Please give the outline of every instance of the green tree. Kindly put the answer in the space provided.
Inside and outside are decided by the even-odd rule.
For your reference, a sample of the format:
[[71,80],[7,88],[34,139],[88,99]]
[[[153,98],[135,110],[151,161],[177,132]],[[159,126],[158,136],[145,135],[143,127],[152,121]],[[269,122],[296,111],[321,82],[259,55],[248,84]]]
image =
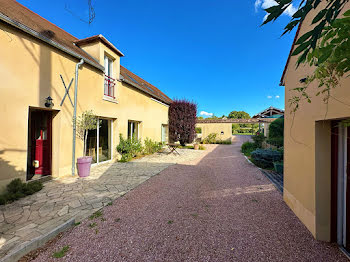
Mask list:
[[233,123],[232,126],[232,133],[234,133],[240,128],[239,124]]
[[97,129],[98,119],[96,115],[90,110],[91,111],[84,111],[81,116],[78,117],[76,121],[77,131],[77,136],[84,142],[83,155],[84,156],[86,156],[87,144],[87,139],[89,130],[93,130]]
[[[343,17],[338,17],[348,0],[328,0],[324,1],[318,0],[302,0],[297,11],[292,17],[291,21],[287,24],[282,35],[290,32],[304,21],[306,17],[312,10],[317,9],[311,23],[311,29],[299,37],[295,44],[296,47],[291,55],[295,56],[298,55],[297,67],[302,63],[305,63],[315,67],[314,71],[311,75],[307,76],[302,86],[294,88],[298,95],[293,96],[289,102],[295,112],[298,108],[301,100],[305,100],[311,103],[311,99],[307,91],[308,86],[314,81],[317,81],[319,90],[317,96],[322,93],[324,102],[328,103],[331,89],[336,87],[339,82],[339,78],[350,71],[350,60],[348,55],[350,50],[349,32],[350,28],[350,11],[346,11]],[[276,0],[276,5],[266,9],[268,15],[263,24],[266,24],[279,18],[291,4],[297,4],[297,0]],[[322,7],[319,6],[322,1]]]
[[232,111],[228,116],[228,118],[235,119],[249,119],[251,118],[249,114],[247,112],[243,111]]

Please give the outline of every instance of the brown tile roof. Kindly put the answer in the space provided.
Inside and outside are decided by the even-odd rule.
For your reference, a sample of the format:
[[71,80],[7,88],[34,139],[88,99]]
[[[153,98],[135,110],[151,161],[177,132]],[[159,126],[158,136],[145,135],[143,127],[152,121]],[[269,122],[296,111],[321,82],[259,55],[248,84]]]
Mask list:
[[0,20],[7,22],[11,21],[11,24],[23,30],[28,29],[39,38],[40,38],[46,42],[45,40],[53,41],[61,46],[72,51],[85,60],[89,60],[86,62],[91,62],[90,64],[102,70],[104,68],[96,60],[80,48],[73,43],[78,40],[78,39],[62,29],[27,8],[14,0],[0,0],[0,11],[1,15]]
[[148,94],[158,100],[167,104],[171,104],[172,100],[157,88],[143,79],[133,73],[124,67],[122,65],[120,68],[120,73],[122,77],[121,79],[122,81],[127,83]]
[[77,46],[82,46],[86,44],[92,43],[96,41],[100,41],[117,54],[121,57],[125,55],[119,50],[110,42],[102,35],[100,34],[101,35],[97,35],[82,39],[75,41],[75,44],[79,45]]
[[[42,40],[47,43],[52,45],[78,58],[83,58],[85,61],[101,70],[105,69],[100,63],[78,46],[98,40],[102,42],[121,56],[124,56],[114,45],[101,35],[94,36],[83,39],[79,39],[73,36],[64,30],[45,19],[14,0],[0,0],[0,21],[3,21]],[[124,81],[133,86],[159,100],[167,104],[169,104],[173,101],[157,88],[131,72],[122,66],[121,67],[121,75],[124,77]],[[136,84],[133,79],[137,81]]]

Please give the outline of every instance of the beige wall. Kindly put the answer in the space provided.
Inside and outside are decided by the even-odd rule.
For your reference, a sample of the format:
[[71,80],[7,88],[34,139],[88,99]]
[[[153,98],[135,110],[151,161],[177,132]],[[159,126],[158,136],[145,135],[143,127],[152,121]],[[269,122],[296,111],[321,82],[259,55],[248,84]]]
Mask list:
[[[285,97],[286,111],[285,115],[284,170],[284,199],[289,206],[317,239],[328,241],[330,240],[330,198],[331,186],[330,182],[331,170],[331,149],[330,142],[331,136],[330,121],[336,119],[350,118],[350,93],[349,91],[350,79],[343,79],[339,87],[331,91],[332,98],[329,101],[328,107],[322,100],[322,96],[316,96],[316,92],[318,92],[316,83],[312,84],[308,91],[312,99],[312,103],[301,102],[300,107],[297,111],[294,116],[289,105],[289,101],[296,93],[292,89],[300,86],[299,80],[312,73],[312,69],[303,65],[296,69],[297,56],[291,58],[285,78]],[[299,35],[300,36],[309,31],[312,17],[310,15],[304,22]]]
[[[2,33],[0,40],[0,77],[1,81],[0,90],[0,108],[2,124],[0,131],[0,191],[8,182],[18,177],[25,180],[27,165],[28,115],[30,107],[44,108],[45,98],[49,96],[53,98],[55,114],[53,119],[52,158],[52,173],[54,177],[69,175],[71,171],[72,145],[72,115],[73,109],[67,97],[61,108],[60,103],[65,93],[60,77],[61,74],[67,86],[72,78],[74,78],[75,66],[78,60],[10,27],[0,24]],[[142,122],[141,127],[142,138],[148,137],[161,142],[161,124],[168,124],[168,107],[151,99],[151,97],[118,81],[116,87],[116,100],[108,101],[104,97],[104,78],[102,72],[84,63],[79,71],[77,117],[84,111],[92,109],[96,115],[113,120],[113,146],[112,151],[115,157],[115,148],[119,141],[119,133],[127,136],[127,120],[137,120]],[[114,58],[115,78],[119,79],[119,57],[101,43],[94,47],[94,55],[100,54],[100,60],[103,65],[103,57],[105,52]],[[76,157],[82,156],[82,141],[77,140]],[[74,80],[69,95],[74,99]]]
[[[206,138],[209,134],[214,133],[218,134],[217,135],[217,138],[223,140],[227,140],[232,138],[232,124],[230,123],[197,123],[196,126],[202,128],[202,140]],[[224,132],[224,134],[221,134],[221,132]]]

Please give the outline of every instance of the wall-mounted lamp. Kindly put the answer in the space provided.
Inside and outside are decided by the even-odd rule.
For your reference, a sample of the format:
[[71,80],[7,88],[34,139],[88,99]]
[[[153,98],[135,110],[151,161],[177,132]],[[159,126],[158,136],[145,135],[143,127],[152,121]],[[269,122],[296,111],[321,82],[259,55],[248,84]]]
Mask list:
[[54,106],[54,103],[52,102],[53,100],[49,95],[46,99],[45,103],[45,107],[50,108]]

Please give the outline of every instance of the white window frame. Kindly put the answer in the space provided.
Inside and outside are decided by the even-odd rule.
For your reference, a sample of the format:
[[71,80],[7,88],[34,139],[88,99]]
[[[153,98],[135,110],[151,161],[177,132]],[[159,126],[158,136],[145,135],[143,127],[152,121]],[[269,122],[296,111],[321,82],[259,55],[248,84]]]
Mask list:
[[[116,99],[116,78],[114,77],[113,68],[113,64],[114,62],[112,58],[105,54],[104,59],[104,65],[105,69],[104,74],[105,74],[103,84],[104,100],[106,100],[114,102]],[[113,89],[111,94],[107,85],[106,87],[106,76],[111,78],[114,79],[114,84]]]

